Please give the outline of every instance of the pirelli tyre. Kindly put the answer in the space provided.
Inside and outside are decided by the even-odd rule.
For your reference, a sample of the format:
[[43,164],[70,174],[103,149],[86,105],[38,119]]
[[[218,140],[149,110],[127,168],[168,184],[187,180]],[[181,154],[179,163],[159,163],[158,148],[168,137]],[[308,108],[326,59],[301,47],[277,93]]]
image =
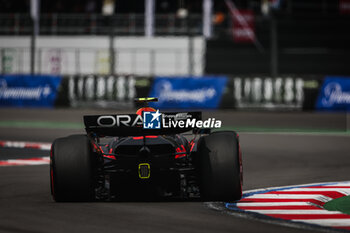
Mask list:
[[215,132],[207,136],[201,138],[198,143],[198,164],[200,192],[202,198],[207,201],[234,201],[240,199],[242,195],[242,164],[241,153],[238,136],[234,131],[222,131],[220,132]]
[[50,173],[51,192],[54,200],[59,202],[72,201],[93,201],[95,197],[94,187],[95,187],[96,157],[94,153],[90,142],[86,135],[70,135],[72,136],[57,139],[53,142],[51,150]]

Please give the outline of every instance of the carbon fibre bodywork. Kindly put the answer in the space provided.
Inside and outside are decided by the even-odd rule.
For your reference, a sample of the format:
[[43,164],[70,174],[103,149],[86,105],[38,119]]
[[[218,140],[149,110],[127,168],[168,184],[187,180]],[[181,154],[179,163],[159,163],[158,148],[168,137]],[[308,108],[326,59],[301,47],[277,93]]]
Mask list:
[[140,108],[137,114],[122,114],[96,115],[84,116],[86,135],[73,135],[63,138],[56,139],[53,144],[50,169],[52,193],[56,201],[96,200],[147,199],[153,199],[173,197],[186,198],[199,197],[204,200],[220,201],[237,200],[242,196],[242,172],[241,153],[237,134],[233,131],[223,131],[211,133],[210,128],[221,128],[221,121],[215,121],[215,118],[201,121],[202,112],[172,112],[160,113],[159,110]]
[[105,198],[114,199],[112,198],[138,197],[193,197],[198,196],[198,187],[196,187],[195,172],[193,164],[193,158],[195,154],[195,140],[188,141],[183,135],[176,134],[174,135],[158,135],[118,137],[111,137],[107,143],[98,143],[96,152],[100,153],[102,159],[99,171],[100,184],[105,184],[99,187],[100,191],[96,198],[102,199]]

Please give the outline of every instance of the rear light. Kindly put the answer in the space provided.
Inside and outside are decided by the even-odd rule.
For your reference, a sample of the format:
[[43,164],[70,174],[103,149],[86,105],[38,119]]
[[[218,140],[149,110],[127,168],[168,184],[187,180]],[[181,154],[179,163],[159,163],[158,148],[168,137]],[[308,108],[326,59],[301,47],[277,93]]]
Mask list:
[[[144,136],[136,136],[138,137],[133,137],[134,140],[140,140],[144,138]],[[154,135],[147,135],[149,136],[145,136],[145,138],[158,138],[158,136]]]
[[104,158],[116,160],[116,157],[113,155],[106,155],[104,154],[103,156]]
[[186,157],[186,154],[177,154],[176,156],[175,154],[175,159],[177,159],[181,158]]
[[190,151],[191,153],[193,149],[195,144],[193,141],[189,144],[191,145]]
[[176,150],[177,154],[175,155],[175,159],[186,157],[187,153],[186,155],[186,150],[182,144],[181,147],[177,147]]
[[[109,159],[116,160],[116,159],[115,155],[111,155],[103,154],[103,157]],[[112,154],[113,153],[113,149],[111,147],[109,150],[109,154]]]

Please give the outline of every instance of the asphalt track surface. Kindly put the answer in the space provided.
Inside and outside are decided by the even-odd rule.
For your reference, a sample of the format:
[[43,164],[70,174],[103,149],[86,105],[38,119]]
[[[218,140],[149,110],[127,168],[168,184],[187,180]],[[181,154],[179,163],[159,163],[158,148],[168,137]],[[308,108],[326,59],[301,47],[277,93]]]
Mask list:
[[[41,166],[0,167],[0,232],[136,232],[250,232],[280,232],[284,233],[295,232],[312,232],[312,230],[296,229],[233,216],[210,209],[203,202],[144,202],[82,203],[56,203],[51,200],[49,185],[49,168],[46,164]],[[327,134],[314,134],[263,133],[240,133],[241,144],[243,152],[244,174],[244,190],[278,186],[333,181],[344,181],[349,180],[350,161],[350,139],[349,135]],[[224,121],[224,125],[263,127],[320,129],[346,131],[348,118],[343,114],[283,113],[274,114],[270,113],[238,113],[227,111],[206,113],[205,116],[213,116]],[[102,113],[101,111],[77,110],[44,110],[0,109],[0,121],[29,121],[81,122],[81,115],[89,113]],[[0,126],[0,140],[36,141],[51,142],[54,138],[71,134],[84,132],[78,129],[34,128],[26,128],[7,126]],[[17,158],[36,156],[48,156],[48,152],[28,149],[9,149],[1,148],[0,153],[0,159]]]

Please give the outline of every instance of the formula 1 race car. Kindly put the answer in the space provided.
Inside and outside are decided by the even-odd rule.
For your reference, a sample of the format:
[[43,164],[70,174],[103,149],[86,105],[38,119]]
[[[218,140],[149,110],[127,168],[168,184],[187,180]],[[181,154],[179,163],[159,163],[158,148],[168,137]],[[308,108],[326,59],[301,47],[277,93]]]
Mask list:
[[[55,140],[52,145],[50,157],[50,175],[51,193],[55,201],[133,200],[150,200],[162,198],[199,198],[206,201],[232,201],[240,199],[242,195],[242,160],[238,134],[233,131],[220,131],[212,132],[206,128],[198,128],[196,122],[201,120],[201,112],[176,112],[160,113],[151,107],[142,107],[136,114],[84,116],[86,135],[73,135]],[[157,98],[139,98],[137,102],[144,102],[157,101]]]

